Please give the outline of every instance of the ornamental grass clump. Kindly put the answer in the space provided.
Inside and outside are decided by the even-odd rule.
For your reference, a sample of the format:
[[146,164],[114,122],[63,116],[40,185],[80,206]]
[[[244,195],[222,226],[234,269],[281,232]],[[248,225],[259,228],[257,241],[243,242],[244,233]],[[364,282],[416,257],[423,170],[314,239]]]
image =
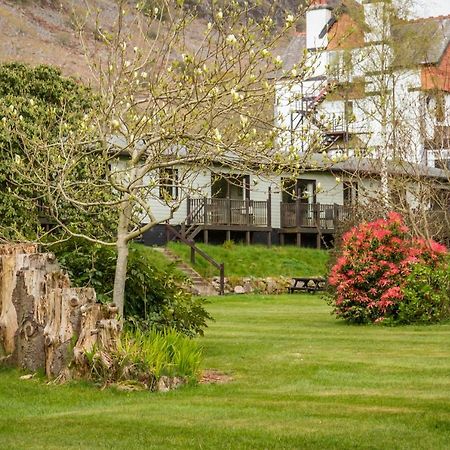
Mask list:
[[[418,286],[411,275],[415,267],[419,266],[438,271],[444,278],[443,282],[448,284],[449,276],[446,247],[433,241],[411,237],[409,230],[398,213],[391,212],[386,219],[380,219],[373,222],[363,223],[353,228],[343,236],[341,254],[332,268],[329,278],[329,282],[332,292],[328,299],[337,317],[353,323],[366,323],[387,321],[391,322],[412,323],[416,317],[426,318],[426,313],[416,314],[412,309],[424,309],[423,304],[429,300],[430,289],[426,289],[427,277],[422,277],[423,283]],[[439,302],[434,298],[433,305],[439,304],[437,308],[448,311],[449,297],[448,291],[442,290]],[[442,319],[447,315],[446,314],[433,314],[432,322],[438,316]],[[399,311],[401,316],[399,321]]]
[[155,328],[144,332],[138,329],[131,329],[123,332],[117,344],[117,349],[107,352],[97,348],[85,354],[89,371],[89,378],[104,385],[119,384],[134,382],[140,386],[152,390],[157,390],[159,381],[162,377],[181,380],[183,384],[196,382],[200,374],[200,366],[202,359],[202,350],[197,341],[189,338],[175,329],[160,331]]

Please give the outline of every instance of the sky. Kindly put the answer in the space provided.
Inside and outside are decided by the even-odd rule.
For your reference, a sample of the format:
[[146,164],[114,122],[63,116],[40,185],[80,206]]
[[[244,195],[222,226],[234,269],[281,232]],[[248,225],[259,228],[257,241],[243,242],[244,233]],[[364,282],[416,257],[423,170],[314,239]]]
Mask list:
[[442,15],[446,15],[450,14],[450,0],[414,0],[414,6],[415,12],[418,17],[425,17]]

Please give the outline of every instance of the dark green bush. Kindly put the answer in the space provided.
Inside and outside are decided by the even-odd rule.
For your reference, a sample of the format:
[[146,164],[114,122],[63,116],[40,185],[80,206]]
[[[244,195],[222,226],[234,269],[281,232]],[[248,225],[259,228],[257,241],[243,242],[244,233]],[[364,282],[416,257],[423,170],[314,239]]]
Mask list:
[[416,264],[407,279],[403,292],[404,296],[403,301],[399,304],[397,321],[404,324],[413,323],[432,323],[442,321],[450,318],[450,268],[449,264],[436,267],[432,267],[422,264]]
[[[139,245],[131,245],[130,247],[125,299],[125,318],[132,326],[145,330],[153,328],[160,330],[171,328],[189,336],[202,335],[204,330],[207,326],[206,321],[212,318],[204,308],[205,300],[194,296],[189,292],[185,277],[175,269],[173,265],[165,263],[157,252]],[[80,240],[72,240],[52,246],[51,250],[55,253],[61,265],[69,274],[74,286],[87,286],[95,288],[99,300],[103,302],[111,301],[113,288],[116,256],[116,252],[114,248],[91,243]]]

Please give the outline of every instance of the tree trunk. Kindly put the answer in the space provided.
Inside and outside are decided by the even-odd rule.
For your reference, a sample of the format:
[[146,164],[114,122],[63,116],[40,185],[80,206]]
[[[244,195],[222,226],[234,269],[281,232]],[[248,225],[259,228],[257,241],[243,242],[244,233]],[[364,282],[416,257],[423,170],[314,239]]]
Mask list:
[[117,306],[120,317],[123,318],[124,312],[125,288],[127,272],[128,256],[128,243],[123,239],[117,239],[117,254],[115,274],[114,282],[113,299],[113,303]]
[[128,256],[128,241],[127,236],[131,213],[131,205],[128,199],[125,199],[121,208],[119,215],[117,234],[117,243],[116,241],[117,254],[113,293],[113,303],[117,306],[119,315],[123,318],[124,312],[125,288],[127,272]]

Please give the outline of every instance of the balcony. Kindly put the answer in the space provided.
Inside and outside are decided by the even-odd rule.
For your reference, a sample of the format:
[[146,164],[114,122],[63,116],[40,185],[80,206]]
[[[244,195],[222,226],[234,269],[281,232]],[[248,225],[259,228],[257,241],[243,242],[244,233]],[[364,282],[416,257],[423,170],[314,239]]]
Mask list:
[[262,201],[248,200],[243,200],[215,198],[209,198],[193,199],[189,198],[187,203],[188,213],[187,225],[195,224],[220,228],[221,227],[250,228],[267,227],[271,227],[271,215],[270,200]]
[[302,203],[298,201],[294,203],[280,203],[280,209],[281,229],[314,229],[322,231],[332,231],[336,229],[338,223],[347,219],[351,216],[352,207],[333,204],[334,205],[314,203],[314,204]]

